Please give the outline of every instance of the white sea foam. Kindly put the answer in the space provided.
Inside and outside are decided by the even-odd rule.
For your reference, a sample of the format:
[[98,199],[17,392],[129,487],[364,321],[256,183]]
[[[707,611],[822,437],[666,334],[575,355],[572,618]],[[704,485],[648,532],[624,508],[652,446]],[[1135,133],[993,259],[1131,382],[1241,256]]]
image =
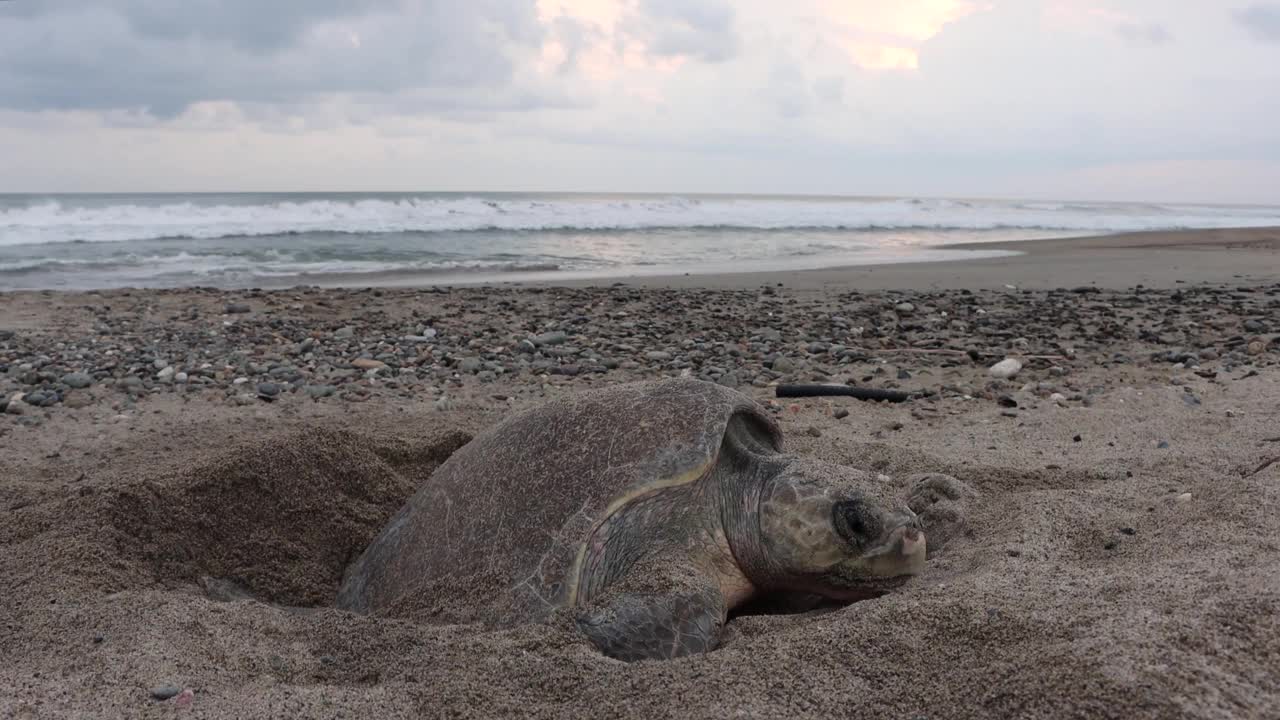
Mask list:
[[479,231],[635,231],[668,229],[807,230],[896,230],[947,231],[1028,230],[1076,234],[1165,229],[1280,225],[1280,207],[1239,207],[890,199],[761,198],[574,196],[543,199],[529,196],[501,198],[425,196],[393,199],[322,199],[257,202],[150,201],[145,203],[77,203],[55,200],[0,209],[0,246],[77,242],[114,242],[176,238],[205,239],[315,233],[433,233]]

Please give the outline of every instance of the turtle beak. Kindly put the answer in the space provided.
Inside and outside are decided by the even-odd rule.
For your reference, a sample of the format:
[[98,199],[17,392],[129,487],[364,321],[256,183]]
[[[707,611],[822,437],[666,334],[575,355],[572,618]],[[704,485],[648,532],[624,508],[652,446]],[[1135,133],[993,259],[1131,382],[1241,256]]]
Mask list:
[[882,577],[919,574],[924,570],[927,548],[925,535],[920,529],[916,520],[912,518],[910,522],[899,526],[889,532],[877,550],[866,557],[866,566],[872,575]]

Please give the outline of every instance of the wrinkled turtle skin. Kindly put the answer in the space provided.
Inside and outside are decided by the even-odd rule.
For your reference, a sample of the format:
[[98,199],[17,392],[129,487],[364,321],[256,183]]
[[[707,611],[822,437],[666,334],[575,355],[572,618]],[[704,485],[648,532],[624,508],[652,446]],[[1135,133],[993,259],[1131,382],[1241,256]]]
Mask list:
[[[682,379],[624,384],[580,393],[521,412],[494,426],[454,453],[404,506],[346,572],[337,606],[361,613],[389,612],[405,602],[474,609],[473,620],[500,625],[542,621],[561,608],[572,611],[577,625],[603,653],[622,660],[663,659],[713,650],[731,608],[765,596],[786,594],[850,600],[884,593],[924,567],[925,541],[915,511],[888,496],[872,475],[850,468],[784,454],[778,426],[749,396],[712,383]],[[928,498],[914,498],[918,512],[961,492],[954,479],[932,475]]]

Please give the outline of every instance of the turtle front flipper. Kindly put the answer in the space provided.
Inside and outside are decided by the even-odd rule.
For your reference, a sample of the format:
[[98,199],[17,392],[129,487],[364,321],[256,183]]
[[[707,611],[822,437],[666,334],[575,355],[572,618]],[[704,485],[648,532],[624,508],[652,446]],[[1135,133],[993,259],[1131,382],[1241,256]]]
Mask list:
[[700,590],[687,590],[667,595],[618,593],[607,603],[594,603],[577,616],[577,625],[605,655],[627,662],[650,659],[668,659],[712,651],[717,645],[726,619],[727,609],[718,588],[708,587]]
[[928,552],[931,557],[953,538],[963,533],[966,528],[967,504],[979,495],[969,484],[952,476],[938,473],[924,473],[910,476],[908,479],[913,488],[907,504],[916,515],[928,541]]

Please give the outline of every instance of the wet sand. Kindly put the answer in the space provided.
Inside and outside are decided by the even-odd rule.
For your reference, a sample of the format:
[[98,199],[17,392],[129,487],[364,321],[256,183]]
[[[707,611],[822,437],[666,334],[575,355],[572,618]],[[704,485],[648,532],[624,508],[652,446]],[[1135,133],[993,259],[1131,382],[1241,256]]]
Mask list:
[[[1024,256],[951,264],[628,282],[629,286],[366,290],[26,292],[0,295],[0,600],[0,717],[915,717],[1266,718],[1280,700],[1280,461],[1280,265],[1275,231],[1132,236],[1042,243]],[[329,608],[344,566],[439,463],[469,437],[526,406],[593,386],[686,373],[737,386],[776,413],[790,451],[873,470],[904,491],[911,472],[946,471],[977,487],[964,532],[935,556],[924,574],[888,596],[809,614],[735,616],[724,646],[705,656],[628,665],[602,657],[579,636],[553,625],[500,630],[415,617],[364,617]],[[918,391],[920,398],[897,406],[840,399],[777,401],[772,387],[781,381],[822,381]],[[213,601],[206,578],[231,578],[267,601],[320,608],[298,614],[255,600]],[[987,367],[1006,356],[1022,357],[1026,367],[1012,380],[993,379]],[[168,684],[183,694],[159,701],[150,692]]]

